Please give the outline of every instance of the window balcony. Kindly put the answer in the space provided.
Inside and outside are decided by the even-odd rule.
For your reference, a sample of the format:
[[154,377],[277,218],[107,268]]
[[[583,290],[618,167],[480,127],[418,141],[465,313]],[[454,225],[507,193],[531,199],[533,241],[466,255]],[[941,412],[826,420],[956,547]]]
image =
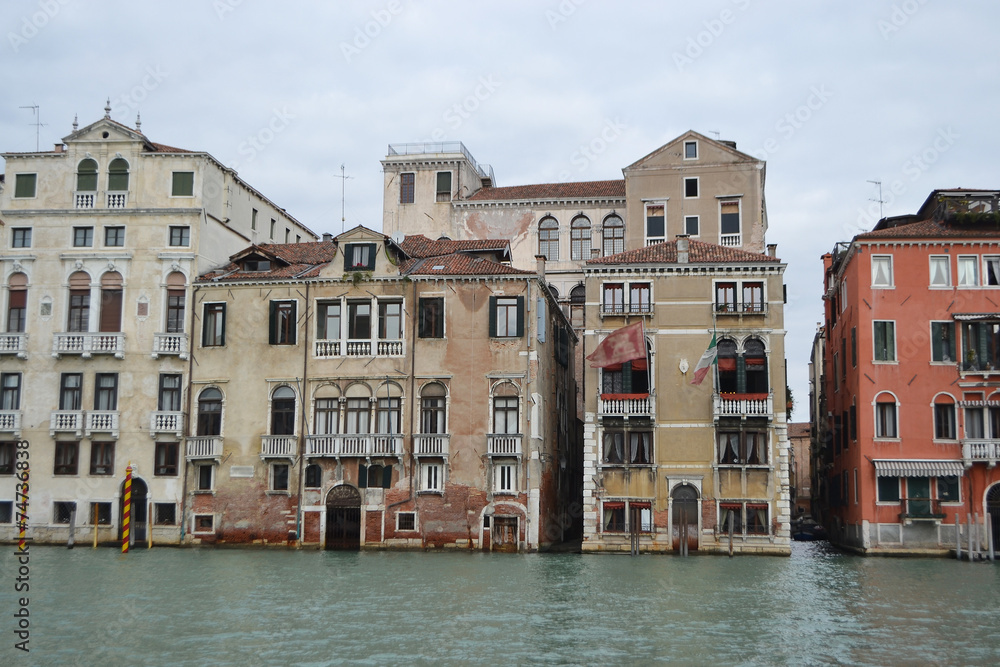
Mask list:
[[15,354],[20,358],[27,359],[27,334],[23,333],[4,333],[0,335],[0,354]]
[[741,234],[724,234],[720,236],[720,245],[727,247],[738,247],[742,245],[741,240]]
[[105,332],[69,332],[54,334],[52,355],[57,358],[64,354],[80,355],[84,358],[89,358],[95,354],[112,355],[120,359],[124,358],[124,350],[125,334],[120,332],[109,333]]
[[263,435],[261,438],[261,458],[293,458],[296,456],[297,444],[297,436],[293,435]]
[[713,412],[715,420],[721,417],[737,417],[741,418],[754,417],[773,418],[773,395],[769,393],[747,394],[725,393],[727,394],[715,394],[713,398]]
[[84,412],[81,410],[60,410],[52,412],[50,420],[50,436],[54,436],[58,433],[73,433],[77,438],[82,437],[84,421]]
[[183,436],[184,418],[184,413],[177,411],[157,411],[150,414],[150,436],[155,437],[159,434],[169,434],[173,435],[179,439]]
[[128,192],[106,192],[107,209],[122,209],[126,208],[128,201]]
[[94,209],[97,196],[95,192],[77,192],[74,196],[74,205],[76,209]]
[[1000,460],[1000,441],[992,439],[962,439],[962,453],[964,465],[968,467],[975,463],[987,463],[990,467],[994,467]]
[[155,333],[153,347],[152,358],[156,359],[161,355],[177,355],[180,359],[185,360],[188,358],[189,348],[188,338],[187,334],[181,333]]
[[314,357],[318,359],[327,358],[336,358],[341,356],[341,342],[338,340],[328,340],[322,339],[314,341]]
[[[318,359],[349,357],[403,357],[405,348],[404,341],[400,339],[350,339],[345,342],[340,340],[326,339],[319,339],[314,342],[314,357]],[[376,353],[372,353],[373,348]]]
[[638,303],[602,303],[601,308],[601,315],[605,317],[614,316],[622,316],[631,315],[638,316],[653,315],[653,304],[646,302],[640,302]]
[[599,399],[599,416],[604,417],[612,416],[617,417],[651,417],[653,412],[653,402],[649,394],[600,394]]
[[85,414],[85,436],[90,438],[93,433],[106,434],[110,434],[111,438],[117,439],[119,435],[119,411],[96,411],[87,411]]
[[487,454],[490,456],[516,456],[520,457],[522,454],[522,434],[487,434]]
[[715,303],[715,310],[716,314],[721,316],[730,315],[762,315],[766,314],[766,304],[762,302],[746,302],[742,303]]
[[414,436],[414,456],[424,456],[447,457],[449,453],[450,438],[450,434],[418,434]]
[[0,410],[0,433],[14,434],[14,437],[19,437],[21,428],[22,414],[21,410]]
[[187,438],[186,457],[188,461],[208,459],[220,460],[222,455],[223,443],[222,436],[196,436]]
[[308,436],[306,440],[306,456],[313,457],[338,457],[401,456],[403,436],[398,434],[329,434]]
[[926,498],[910,498],[905,500],[905,505],[906,511],[900,514],[900,520],[905,523],[909,523],[913,521],[927,521],[940,522],[945,518],[945,514],[941,510],[939,500]]

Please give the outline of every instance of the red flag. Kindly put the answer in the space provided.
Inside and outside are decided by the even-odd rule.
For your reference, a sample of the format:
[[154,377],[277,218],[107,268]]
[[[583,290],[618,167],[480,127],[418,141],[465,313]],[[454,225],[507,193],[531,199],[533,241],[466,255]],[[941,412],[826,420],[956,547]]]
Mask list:
[[646,358],[646,348],[642,320],[611,333],[600,343],[593,353],[585,357],[593,368],[606,367],[632,360]]

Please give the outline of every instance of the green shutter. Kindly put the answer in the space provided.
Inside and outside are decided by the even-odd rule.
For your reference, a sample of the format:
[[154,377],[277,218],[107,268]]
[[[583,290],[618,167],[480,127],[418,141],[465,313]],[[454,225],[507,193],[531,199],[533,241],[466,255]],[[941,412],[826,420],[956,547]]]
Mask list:
[[979,370],[986,370],[991,359],[989,352],[990,333],[990,325],[983,323],[976,323],[978,338],[978,352]]
[[363,464],[359,464],[358,480],[358,484],[359,488],[367,488],[368,484],[368,474],[367,466]]
[[269,344],[274,345],[277,343],[277,324],[276,320],[277,302],[271,301],[269,304]]
[[297,341],[297,301],[292,301],[291,306],[290,319],[291,317],[290,327],[289,344],[295,345]]
[[15,189],[14,198],[20,198],[22,197],[27,198],[35,197],[36,191],[37,174],[15,174]]
[[382,483],[382,488],[386,489],[391,488],[392,473],[393,469],[392,465],[387,465],[383,468]]
[[874,359],[880,361],[886,360],[886,338],[884,324],[883,322],[876,321],[874,324]]
[[741,355],[736,357],[737,373],[737,393],[746,393],[746,369],[745,358]]
[[516,337],[523,337],[525,329],[525,298],[522,296],[517,296],[517,326]]
[[172,196],[193,196],[193,172],[173,172],[172,177]]
[[496,322],[497,315],[497,297],[493,296],[489,296],[489,333],[490,337],[496,337],[497,333],[497,320]]
[[221,337],[220,344],[224,346],[226,343],[226,316],[227,304],[223,303],[222,306],[220,315],[222,319]]

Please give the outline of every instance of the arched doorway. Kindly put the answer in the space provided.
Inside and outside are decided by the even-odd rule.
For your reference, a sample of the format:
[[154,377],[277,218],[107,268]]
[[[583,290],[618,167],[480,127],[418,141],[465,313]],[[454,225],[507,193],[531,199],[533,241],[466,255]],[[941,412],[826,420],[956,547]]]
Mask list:
[[360,548],[360,537],[361,497],[359,491],[351,485],[341,485],[333,488],[328,494],[326,504],[326,526],[325,541],[326,549],[343,550],[355,550]]
[[992,539],[995,552],[1000,550],[1000,484],[995,484],[988,491],[986,497],[986,512],[991,516]]
[[695,488],[687,483],[676,486],[671,494],[672,504],[671,527],[672,537],[672,547],[675,552],[680,552],[682,541],[687,543],[687,551],[698,550],[698,494]]
[[[148,486],[141,478],[133,477],[131,485],[130,537],[130,542],[143,542],[147,540],[147,528]],[[119,503],[119,515],[118,538],[121,542],[122,536],[124,511],[125,481],[120,484]]]

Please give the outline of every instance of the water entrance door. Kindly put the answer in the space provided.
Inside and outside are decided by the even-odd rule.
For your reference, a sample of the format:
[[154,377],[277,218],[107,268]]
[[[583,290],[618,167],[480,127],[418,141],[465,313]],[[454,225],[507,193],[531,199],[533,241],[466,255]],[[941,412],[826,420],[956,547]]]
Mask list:
[[516,552],[518,545],[518,526],[517,517],[500,517],[494,516],[492,530],[492,550],[503,552]]
[[995,552],[1000,552],[1000,483],[992,487],[988,492],[986,498],[986,511],[990,516],[992,531],[992,539]]
[[907,513],[912,516],[931,516],[930,481],[928,477],[907,477],[907,494],[908,500],[907,507]]
[[688,551],[698,550],[698,512],[697,491],[691,486],[685,484],[675,488],[671,495],[672,499],[672,549],[680,554],[682,541],[686,542]]
[[325,541],[326,549],[337,550],[357,550],[360,546],[360,512],[361,499],[359,491],[352,486],[342,485],[332,488],[328,495],[326,504],[327,518]]
[[[147,515],[148,495],[148,485],[140,478],[133,477],[131,487],[130,537],[132,542],[145,542],[147,538],[148,519]],[[120,488],[118,538],[121,542],[123,525],[121,519],[124,515],[124,480]]]

